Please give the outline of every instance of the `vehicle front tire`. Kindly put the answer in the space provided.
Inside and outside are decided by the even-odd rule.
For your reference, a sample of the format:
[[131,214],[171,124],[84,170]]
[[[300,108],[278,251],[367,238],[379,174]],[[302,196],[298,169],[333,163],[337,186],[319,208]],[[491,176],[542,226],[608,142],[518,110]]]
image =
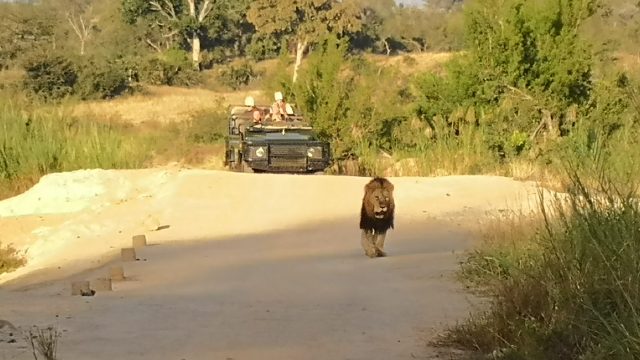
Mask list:
[[248,162],[242,161],[240,165],[240,168],[241,172],[248,173],[254,173],[254,170],[246,163]]

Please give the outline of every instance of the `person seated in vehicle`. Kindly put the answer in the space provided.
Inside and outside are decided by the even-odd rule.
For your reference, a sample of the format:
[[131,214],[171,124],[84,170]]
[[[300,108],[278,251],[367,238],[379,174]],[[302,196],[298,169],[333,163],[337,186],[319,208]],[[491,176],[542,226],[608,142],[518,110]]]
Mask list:
[[274,95],[275,101],[272,105],[271,110],[271,121],[283,121],[287,119],[289,115],[293,115],[293,110],[291,106],[285,101],[282,93],[277,91]]
[[248,95],[245,99],[245,104],[248,108],[247,113],[251,113],[251,117],[253,122],[253,124],[262,124],[263,118],[262,113],[258,107],[255,104],[253,97],[249,96]]

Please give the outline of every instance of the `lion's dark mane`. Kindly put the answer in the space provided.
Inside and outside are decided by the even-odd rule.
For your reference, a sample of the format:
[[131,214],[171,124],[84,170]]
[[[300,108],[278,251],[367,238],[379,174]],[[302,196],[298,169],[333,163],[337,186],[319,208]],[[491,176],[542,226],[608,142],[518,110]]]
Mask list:
[[[394,209],[395,207],[393,198],[393,194],[391,194],[391,200],[389,204],[388,210],[384,218],[380,219],[375,218],[374,214],[366,210],[366,198],[371,195],[366,190],[362,201],[360,221],[360,229],[369,230],[375,230],[376,233],[383,233],[390,229],[394,229]],[[387,179],[379,177],[375,177],[370,183],[377,182],[383,189],[387,183],[389,183]]]

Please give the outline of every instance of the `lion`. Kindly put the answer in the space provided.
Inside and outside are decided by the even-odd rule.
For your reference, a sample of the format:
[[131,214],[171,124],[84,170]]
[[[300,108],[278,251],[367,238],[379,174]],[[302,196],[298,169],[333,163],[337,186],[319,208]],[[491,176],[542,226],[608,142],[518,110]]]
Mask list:
[[395,204],[393,195],[394,185],[387,178],[376,177],[364,186],[365,193],[362,202],[360,221],[360,229],[362,229],[361,244],[366,255],[371,258],[387,256],[384,250],[384,243],[387,231],[394,228],[394,216]]

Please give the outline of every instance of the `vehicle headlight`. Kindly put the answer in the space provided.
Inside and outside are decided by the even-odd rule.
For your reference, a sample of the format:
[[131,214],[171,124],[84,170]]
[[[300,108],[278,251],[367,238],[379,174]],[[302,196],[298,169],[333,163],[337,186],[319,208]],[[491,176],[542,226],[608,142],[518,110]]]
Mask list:
[[249,149],[250,153],[250,157],[253,159],[258,158],[258,159],[263,158],[265,158],[267,154],[267,150],[266,146],[251,146]]
[[309,158],[316,159],[321,159],[323,156],[323,148],[320,146],[316,146],[312,147],[309,147],[307,150],[307,155]]

